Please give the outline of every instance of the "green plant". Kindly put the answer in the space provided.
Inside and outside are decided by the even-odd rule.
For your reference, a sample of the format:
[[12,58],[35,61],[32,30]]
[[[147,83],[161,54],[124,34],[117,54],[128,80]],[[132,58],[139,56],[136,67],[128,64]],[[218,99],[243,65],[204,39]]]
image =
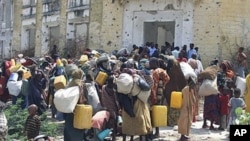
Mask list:
[[[250,125],[250,113],[246,112],[242,112],[244,111],[242,109],[241,112],[236,112],[237,117],[236,121],[235,121],[237,125]],[[241,109],[237,110],[240,111],[240,110]]]
[[[8,134],[8,140],[18,139],[22,141],[26,139],[26,137],[24,133],[24,127],[26,119],[28,116],[28,110],[26,109],[22,109],[21,106],[22,100],[20,99],[18,99],[16,105],[8,105],[4,112],[8,121],[8,129],[9,127]],[[59,134],[58,130],[58,126],[57,124],[50,121],[47,117],[47,112],[44,113],[44,114],[40,116],[41,122],[40,134],[45,134],[53,137],[58,135]]]

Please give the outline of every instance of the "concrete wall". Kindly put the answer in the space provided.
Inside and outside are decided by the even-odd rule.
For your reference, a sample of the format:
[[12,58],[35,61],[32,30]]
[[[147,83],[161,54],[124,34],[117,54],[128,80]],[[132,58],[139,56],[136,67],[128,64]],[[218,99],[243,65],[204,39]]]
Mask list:
[[175,36],[176,38],[175,42],[177,45],[181,45],[184,43],[190,43],[193,39],[192,21],[193,11],[193,0],[184,0],[183,2],[172,0],[168,1],[164,0],[159,0],[155,1],[149,0],[132,0],[124,1],[122,5],[119,0],[115,0],[113,4],[112,1],[106,1],[96,0],[91,2],[90,20],[89,35],[89,48],[94,48],[103,49],[107,51],[123,48],[121,47],[131,48],[133,43],[134,44],[140,45],[144,44],[143,35],[143,23],[146,21],[176,21],[176,30],[178,31]]
[[103,6],[103,0],[91,0],[90,6],[91,6],[90,10],[90,14],[89,19],[90,20],[89,25],[89,29],[88,44],[89,48],[96,49],[102,48],[101,47],[101,30],[102,26]]
[[[0,37],[0,50],[1,58],[9,58],[11,53],[12,37],[13,18],[13,9],[12,2],[8,0],[1,0],[0,3]],[[8,14],[8,15],[6,14],[7,12]],[[3,21],[1,20],[4,19]]]
[[14,13],[13,28],[12,41],[11,48],[12,46],[11,51],[11,52],[10,56],[12,57],[13,55],[17,55],[17,53],[21,51],[21,33],[22,25],[20,24],[22,21],[22,0],[15,0],[13,1],[14,9]]
[[122,38],[122,47],[127,47],[131,48],[132,44],[140,45],[144,45],[146,41],[145,42],[143,38],[144,30],[143,26],[144,22],[157,22],[155,21],[162,22],[175,21],[175,46],[181,46],[185,44],[188,44],[193,41],[193,11],[194,9],[192,0],[183,0],[179,1],[173,0],[156,0],[158,1],[152,0],[129,0],[124,5],[123,27]]
[[194,40],[195,46],[199,47],[203,63],[206,67],[212,59],[216,57],[220,59],[227,59],[232,60],[233,55],[237,52],[237,47],[242,46],[246,47],[247,50],[249,50],[249,46],[250,40],[249,41],[250,29],[250,14],[249,16],[250,11],[249,7],[250,5],[250,1],[244,0],[214,0],[210,1],[202,0],[196,0],[195,6],[194,17]]

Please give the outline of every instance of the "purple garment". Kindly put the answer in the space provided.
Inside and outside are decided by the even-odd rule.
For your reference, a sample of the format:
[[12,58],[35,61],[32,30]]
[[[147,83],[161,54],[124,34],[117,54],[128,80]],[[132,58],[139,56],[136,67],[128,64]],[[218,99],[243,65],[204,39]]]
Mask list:
[[212,121],[219,122],[220,112],[220,106],[219,99],[218,95],[208,95],[210,96],[205,96],[204,105],[204,119],[206,119]]

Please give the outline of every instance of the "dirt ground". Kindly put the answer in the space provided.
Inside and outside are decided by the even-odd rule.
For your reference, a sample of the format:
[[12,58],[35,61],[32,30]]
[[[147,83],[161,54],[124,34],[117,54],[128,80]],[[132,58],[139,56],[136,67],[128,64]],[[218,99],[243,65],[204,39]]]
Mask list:
[[[229,137],[229,132],[227,131],[220,131],[218,130],[214,131],[207,129],[203,129],[202,127],[203,121],[202,116],[203,118],[203,99],[201,99],[200,102],[200,114],[201,115],[197,116],[197,121],[193,123],[191,127],[190,140],[193,141],[229,141],[228,135]],[[173,127],[172,127],[166,126],[168,127],[164,127],[160,128],[160,138],[155,139],[152,141],[178,141],[180,137],[180,135],[177,130],[178,128],[177,126]],[[53,139],[53,141],[63,141],[63,130],[62,130],[64,122],[58,122],[56,123],[60,124],[61,132],[62,135],[57,137],[58,138]],[[139,141],[139,137],[135,135],[134,140],[135,141]],[[122,137],[117,137],[116,141],[122,141]],[[129,137],[127,137],[127,141],[129,141]],[[216,124],[215,127],[218,127]],[[208,124],[209,126],[209,121]]]

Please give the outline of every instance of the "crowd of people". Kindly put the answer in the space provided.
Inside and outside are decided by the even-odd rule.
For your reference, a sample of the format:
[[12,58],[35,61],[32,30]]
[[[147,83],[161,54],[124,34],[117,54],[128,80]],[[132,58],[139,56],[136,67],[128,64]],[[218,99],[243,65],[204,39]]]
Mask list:
[[[204,97],[203,117],[204,121],[202,128],[209,128],[211,130],[227,130],[231,124],[235,124],[236,115],[235,111],[239,106],[249,112],[247,106],[250,101],[242,100],[242,92],[235,84],[237,77],[245,78],[245,70],[247,62],[247,57],[242,46],[234,59],[238,61],[235,68],[230,61],[226,60],[220,61],[216,59],[212,61],[209,67],[216,68],[211,71],[203,68],[201,57],[196,46],[190,42],[189,49],[185,44],[181,49],[167,44],[159,49],[157,45],[147,42],[144,47],[133,46],[133,50],[122,49],[111,53],[99,52],[95,50],[88,49],[83,53],[83,57],[75,59],[69,55],[65,58],[59,56],[55,46],[51,54],[37,61],[30,58],[23,58],[21,55],[14,59],[15,65],[19,64],[30,69],[30,77],[23,77],[28,72],[18,69],[10,73],[11,64],[9,60],[5,60],[2,64],[2,71],[1,75],[5,80],[5,87],[0,97],[4,103],[11,99],[13,104],[16,104],[17,99],[22,99],[22,108],[27,108],[30,114],[27,118],[24,128],[27,133],[27,138],[31,140],[35,138],[39,134],[40,122],[38,117],[50,108],[52,112],[52,118],[65,121],[64,136],[64,141],[81,141],[91,139],[100,140],[97,135],[106,129],[112,129],[112,140],[115,140],[116,136],[122,135],[124,141],[126,140],[126,136],[130,136],[131,141],[135,135],[139,135],[141,140],[151,140],[160,136],[159,127],[155,127],[152,123],[153,118],[152,113],[152,107],[156,105],[162,105],[168,108],[166,115],[167,126],[174,126],[178,125],[178,131],[181,141],[186,141],[190,140],[189,136],[192,123],[196,121],[196,116],[199,115],[199,100]],[[94,110],[92,121],[93,125],[91,129],[76,129],[73,124],[74,117],[74,113],[64,113],[57,110],[53,101],[54,95],[57,90],[54,85],[54,78],[58,76],[65,76],[67,86],[64,89],[81,85],[80,89],[84,92],[84,103],[92,106]],[[203,96],[199,93],[199,89],[203,82],[210,78],[216,81],[216,85],[218,93]],[[171,105],[172,97],[172,92],[181,92],[182,96],[182,104],[180,108],[173,108]],[[124,73],[133,78],[130,89],[122,87],[118,80]],[[12,85],[8,85],[9,81],[21,82],[19,93],[15,94],[10,91]],[[87,84],[93,85],[96,91],[94,98],[89,98]],[[101,71],[108,75],[103,84],[97,82],[97,77]],[[117,123],[120,116],[124,124],[118,125]],[[1,128],[8,130],[6,122]],[[6,137],[7,134],[0,133],[0,136]],[[16,80],[8,80],[13,78],[15,72]],[[192,69],[187,71],[186,64]],[[139,91],[134,90],[136,86],[139,86]],[[207,125],[207,120],[210,120],[210,126]],[[220,125],[215,129],[214,124]]]

